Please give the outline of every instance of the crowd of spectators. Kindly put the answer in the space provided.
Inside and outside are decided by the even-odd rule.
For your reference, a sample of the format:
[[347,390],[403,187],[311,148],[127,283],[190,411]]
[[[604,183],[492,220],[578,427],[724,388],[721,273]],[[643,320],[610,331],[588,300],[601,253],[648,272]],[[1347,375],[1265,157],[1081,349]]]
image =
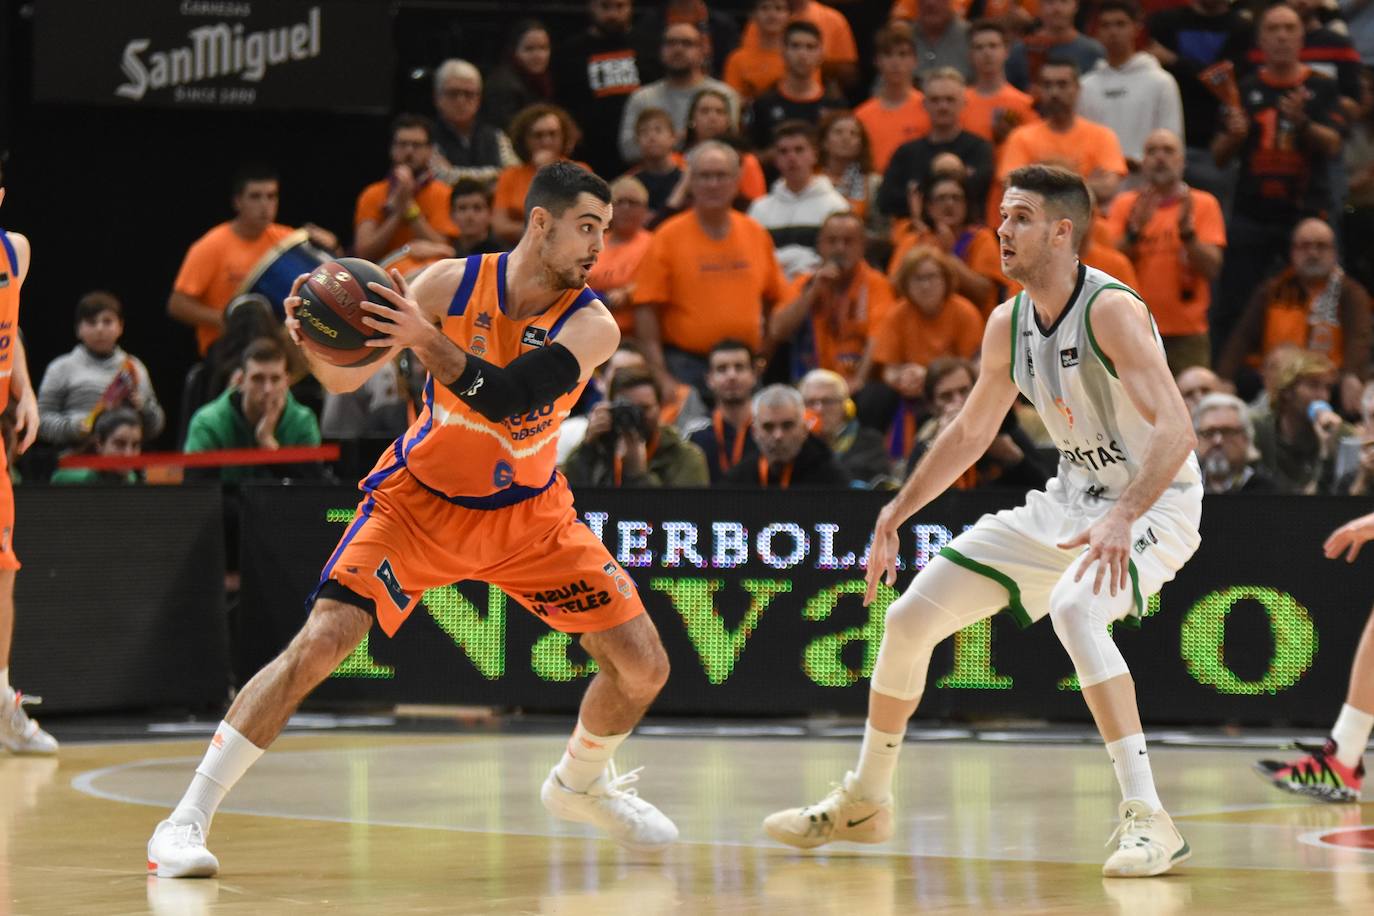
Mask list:
[[[698,1],[588,0],[586,27],[561,38],[537,20],[517,21],[497,59],[435,61],[432,111],[400,113],[390,127],[389,171],[358,193],[351,237],[276,222],[282,183],[269,168],[246,167],[232,184],[233,215],[191,245],[172,284],[167,314],[194,329],[203,362],[188,381],[175,445],[187,451],[394,437],[416,416],[424,370],[404,353],[360,392],[326,399],[309,381],[263,299],[238,294],[256,264],[301,232],[317,250],[368,258],[412,276],[437,259],[509,249],[523,232],[523,198],[538,167],[563,158],[584,164],[613,182],[614,220],[590,283],[618,320],[625,344],[589,386],[559,445],[563,469],[575,486],[893,487],[961,409],[977,374],[983,328],[992,308],[1019,290],[1001,274],[997,236],[1002,177],[1025,163],[1050,162],[1078,170],[1094,193],[1097,215],[1079,256],[1138,290],[1150,308],[1196,428],[1209,492],[1367,493],[1374,484],[1374,322],[1369,292],[1374,263],[1374,5],[1364,0],[1185,0],[910,0],[896,0],[872,42],[872,74],[862,73],[852,23],[867,22],[857,2],[756,0],[747,11]],[[77,303],[75,349],[48,365],[40,387],[41,436],[56,449],[128,455],[168,423],[141,362],[118,347],[124,316],[116,298],[96,290]],[[1019,404],[990,449],[956,487],[1034,487],[1054,473],[1053,453],[1031,411]],[[61,483],[124,480],[126,475],[61,473]]]

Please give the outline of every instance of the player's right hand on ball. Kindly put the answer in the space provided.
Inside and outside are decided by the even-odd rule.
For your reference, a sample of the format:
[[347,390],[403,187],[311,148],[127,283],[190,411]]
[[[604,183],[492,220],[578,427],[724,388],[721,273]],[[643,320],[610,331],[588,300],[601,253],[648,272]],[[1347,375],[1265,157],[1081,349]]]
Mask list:
[[301,274],[294,281],[289,295],[283,302],[285,314],[284,324],[292,340],[297,346],[301,346],[300,327],[300,322],[295,316],[296,309],[301,305],[302,301],[298,294],[300,288],[309,278],[309,274]]

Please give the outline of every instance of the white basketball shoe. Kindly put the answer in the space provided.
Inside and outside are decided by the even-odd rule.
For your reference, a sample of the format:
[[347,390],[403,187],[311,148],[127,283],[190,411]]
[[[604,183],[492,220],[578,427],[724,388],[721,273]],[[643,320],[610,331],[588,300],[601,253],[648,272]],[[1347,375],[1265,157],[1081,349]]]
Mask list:
[[838,840],[872,844],[885,842],[893,836],[893,804],[890,798],[881,802],[860,798],[857,791],[857,781],[854,773],[849,771],[840,785],[836,785],[824,799],[813,805],[776,812],[764,820],[764,829],[771,838],[795,848],[810,849]]
[[36,755],[52,755],[58,751],[58,742],[29,717],[24,707],[41,703],[41,697],[28,696],[11,689],[0,690],[0,746],[15,754]]
[[1109,877],[1147,877],[1161,874],[1191,856],[1191,849],[1164,809],[1151,810],[1148,804],[1140,800],[1122,801],[1119,810],[1121,822],[1106,844],[1109,848],[1114,842],[1118,845],[1104,864],[1103,875]]
[[637,795],[637,789],[627,787],[638,780],[642,767],[620,775],[616,774],[614,764],[609,764],[610,778],[605,773],[585,792],[575,792],[562,783],[555,770],[550,772],[541,789],[541,799],[548,812],[562,819],[591,824],[601,829],[622,846],[641,852],[656,852],[677,841],[679,833],[675,824],[654,806]]
[[203,831],[198,824],[177,824],[165,819],[158,824],[147,846],[147,869],[149,874],[162,878],[211,877],[217,874],[219,867],[218,859],[208,851]]

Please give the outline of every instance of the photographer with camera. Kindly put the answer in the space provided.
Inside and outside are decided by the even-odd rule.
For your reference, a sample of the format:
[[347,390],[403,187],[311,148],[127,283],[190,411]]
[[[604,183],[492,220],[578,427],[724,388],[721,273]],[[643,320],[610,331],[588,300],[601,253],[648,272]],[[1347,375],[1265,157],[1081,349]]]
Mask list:
[[598,403],[590,412],[585,439],[571,452],[564,464],[563,472],[572,486],[637,487],[705,487],[709,479],[705,455],[697,446],[685,440],[673,427],[660,424],[661,396],[654,375],[646,369],[628,367],[615,372],[610,381],[608,400]]

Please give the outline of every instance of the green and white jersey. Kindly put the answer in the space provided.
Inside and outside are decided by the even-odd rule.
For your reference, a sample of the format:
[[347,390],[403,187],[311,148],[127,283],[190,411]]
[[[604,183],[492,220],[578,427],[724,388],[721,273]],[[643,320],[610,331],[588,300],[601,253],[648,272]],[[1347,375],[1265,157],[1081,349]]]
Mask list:
[[[1032,301],[1024,291],[1013,302],[1011,329],[1011,376],[1021,393],[1034,404],[1061,456],[1056,479],[1068,493],[1087,492],[1099,499],[1116,499],[1139,472],[1152,426],[1135,408],[1113,365],[1095,342],[1091,320],[1094,300],[1106,289],[1124,290],[1139,299],[1139,295],[1104,272],[1079,265],[1076,290],[1052,327],[1042,328]],[[1175,476],[1173,486],[1180,489],[1201,483],[1197,458],[1191,454]],[[1163,350],[1163,344],[1151,321],[1154,344]]]

